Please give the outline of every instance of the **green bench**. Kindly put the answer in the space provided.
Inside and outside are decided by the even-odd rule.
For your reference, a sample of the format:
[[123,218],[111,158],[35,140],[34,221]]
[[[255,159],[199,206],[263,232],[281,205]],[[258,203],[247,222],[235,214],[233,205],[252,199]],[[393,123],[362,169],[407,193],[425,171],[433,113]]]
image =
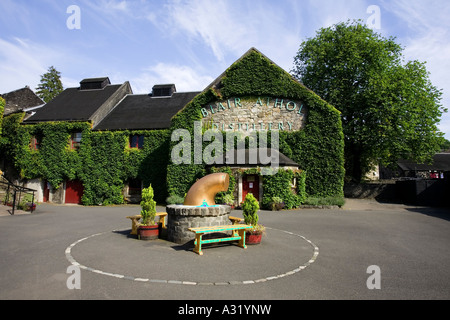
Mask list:
[[[214,226],[207,227],[189,228],[188,230],[195,233],[195,247],[193,251],[199,254],[199,255],[203,255],[202,249],[202,245],[205,244],[223,242],[234,241],[239,240],[238,246],[245,249],[248,247],[245,244],[245,233],[247,229],[251,229],[253,226],[242,224],[232,224],[234,225]],[[232,235],[229,237],[210,239],[203,240],[203,235],[210,233],[221,232],[225,232],[227,231],[232,231]]]

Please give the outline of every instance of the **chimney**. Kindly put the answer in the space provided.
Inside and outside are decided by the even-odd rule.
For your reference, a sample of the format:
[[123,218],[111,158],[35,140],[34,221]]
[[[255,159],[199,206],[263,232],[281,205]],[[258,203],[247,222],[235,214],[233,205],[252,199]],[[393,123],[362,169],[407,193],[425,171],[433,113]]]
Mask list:
[[107,77],[102,77],[100,78],[93,78],[85,79],[80,82],[80,90],[97,90],[105,88],[106,86],[111,84],[109,78]]
[[176,89],[175,84],[161,84],[153,86],[152,91],[152,97],[171,97],[176,91]]

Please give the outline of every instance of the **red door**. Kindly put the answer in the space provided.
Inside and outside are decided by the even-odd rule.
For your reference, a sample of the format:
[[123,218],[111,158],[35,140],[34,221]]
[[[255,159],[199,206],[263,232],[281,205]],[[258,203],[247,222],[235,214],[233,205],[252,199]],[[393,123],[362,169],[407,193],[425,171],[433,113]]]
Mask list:
[[83,186],[82,182],[78,180],[73,180],[75,181],[68,181],[66,182],[66,186],[65,203],[68,204],[81,204],[81,200],[83,193]]
[[49,183],[46,181],[44,181],[43,199],[43,201],[44,203],[49,201],[49,196],[50,192]]
[[242,201],[244,201],[246,196],[248,193],[252,193],[255,198],[259,201],[259,176],[257,175],[245,175],[243,179],[243,197]]

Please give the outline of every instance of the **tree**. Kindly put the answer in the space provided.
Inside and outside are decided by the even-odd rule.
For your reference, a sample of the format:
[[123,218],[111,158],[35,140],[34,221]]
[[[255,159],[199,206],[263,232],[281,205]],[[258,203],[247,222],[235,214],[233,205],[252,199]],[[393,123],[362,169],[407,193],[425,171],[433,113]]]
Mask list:
[[410,61],[405,64],[401,46],[395,42],[395,38],[385,38],[364,25],[362,21],[353,21],[339,24],[319,30],[314,38],[308,39],[302,43],[295,59],[292,74],[328,102],[340,110],[345,138],[345,165],[347,178],[359,181],[371,168],[374,164],[391,165],[401,158],[422,162],[431,161],[433,155],[439,150],[443,140],[443,135],[437,127],[443,112],[447,111],[440,103],[442,92],[432,85],[425,64],[418,61]]
[[2,132],[2,122],[4,110],[5,105],[5,101],[0,95],[0,136]]
[[62,83],[60,79],[61,74],[53,66],[49,67],[48,72],[42,75],[40,83],[36,89],[37,90],[36,94],[45,102],[47,103],[57,96],[63,91],[63,87]]
[[445,138],[441,146],[441,152],[445,152],[449,153],[450,151],[450,141],[446,139]]

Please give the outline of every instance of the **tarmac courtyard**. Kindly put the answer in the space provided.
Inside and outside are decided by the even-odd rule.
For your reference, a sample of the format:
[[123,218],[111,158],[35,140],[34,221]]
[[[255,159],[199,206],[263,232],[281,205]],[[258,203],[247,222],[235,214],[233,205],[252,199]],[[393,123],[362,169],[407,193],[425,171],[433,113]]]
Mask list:
[[[32,214],[17,211],[13,217],[5,206],[0,208],[0,299],[58,299],[67,300],[90,299],[134,299],[191,301],[196,300],[318,300],[426,299],[437,300],[450,298],[450,211],[446,208],[433,208],[379,203],[373,200],[348,199],[343,209],[304,209],[285,211],[260,211],[260,222],[268,228],[261,244],[243,249],[231,243],[205,246],[203,257],[193,253],[193,243],[181,245],[163,240],[141,241],[130,235],[131,223],[127,216],[139,214],[141,208],[135,205],[103,207],[91,207],[43,204]],[[236,210],[231,215],[242,217],[242,211]],[[164,207],[158,207],[158,211],[164,211]]]

